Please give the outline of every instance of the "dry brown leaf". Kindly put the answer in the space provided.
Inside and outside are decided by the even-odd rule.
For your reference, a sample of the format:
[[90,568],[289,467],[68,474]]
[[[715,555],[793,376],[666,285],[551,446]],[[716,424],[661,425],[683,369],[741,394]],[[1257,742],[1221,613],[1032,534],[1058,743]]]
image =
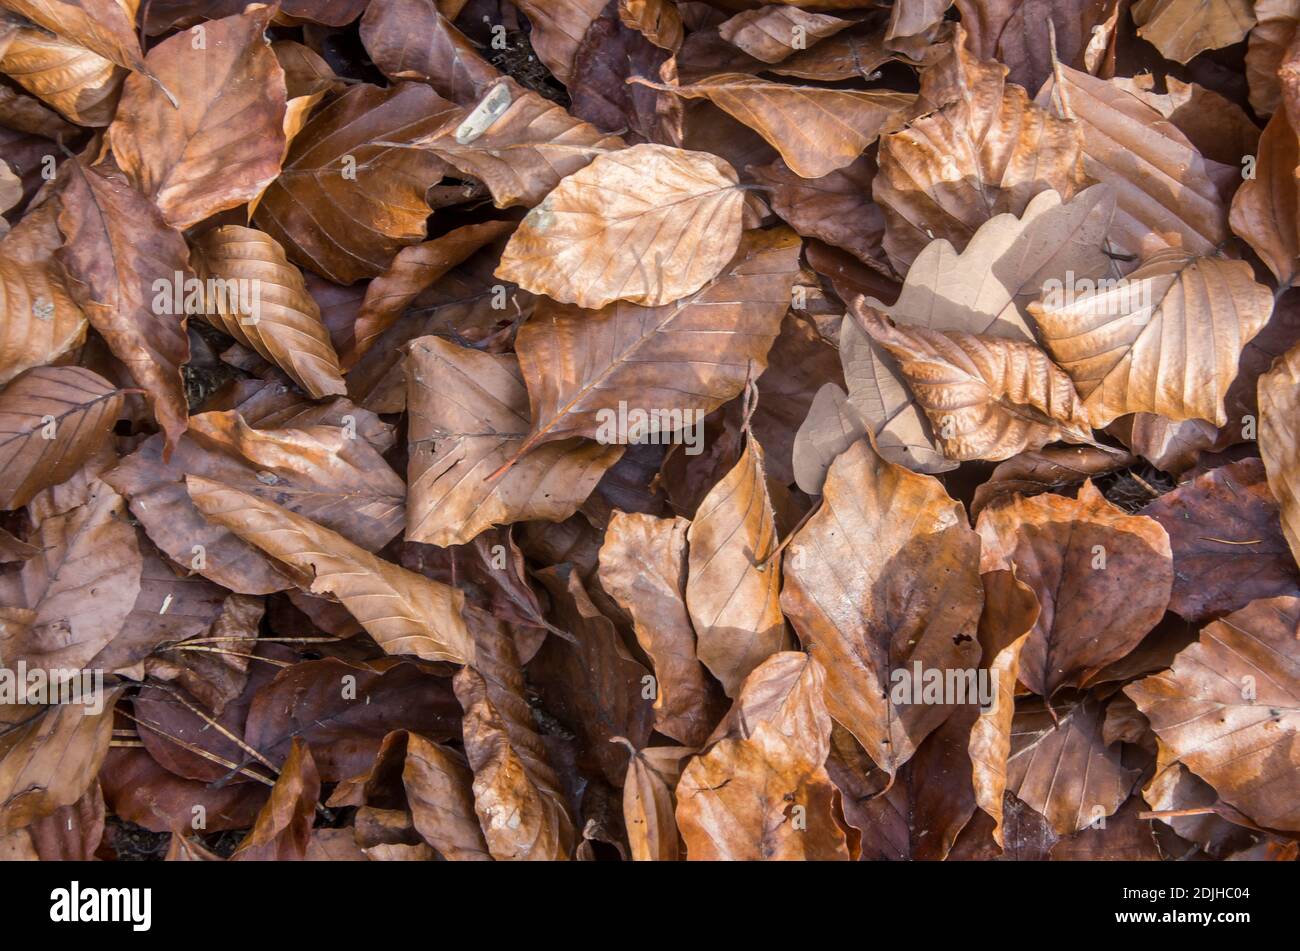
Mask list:
[[1007,765],[1007,789],[1047,819],[1058,836],[1068,836],[1111,817],[1132,792],[1139,773],[1123,766],[1118,744],[1107,745],[1102,736],[1102,706],[1096,699],[1086,698],[1052,710],[1042,701],[1030,701],[1017,710],[1012,727],[1012,749]]
[[855,314],[875,340],[895,358],[919,406],[924,410],[945,456],[956,460],[983,459],[995,461],[1060,440],[1078,443],[1092,443],[1088,415],[1069,378],[1033,344],[1003,338],[891,325],[886,318],[855,302]]
[[294,738],[291,750],[282,767],[269,799],[258,815],[252,828],[231,857],[231,861],[297,861],[306,857],[320,791],[320,778],[308,747],[300,738]]
[[464,595],[459,590],[434,582],[377,557],[334,532],[283,507],[200,476],[189,475],[185,480],[191,499],[205,517],[220,524],[290,568],[299,577],[301,586],[313,593],[335,595],[384,649],[393,654],[409,653],[427,659],[465,663],[473,659],[473,644],[462,613]]
[[[501,78],[501,74],[485,60],[476,47],[443,14],[433,0],[373,0],[367,6],[359,27],[361,39],[370,58],[385,75],[393,80],[414,79],[429,83],[439,95],[462,106],[472,106],[490,86]],[[412,38],[419,36],[419,42],[412,43]]]
[[825,14],[810,13],[793,6],[774,5],[740,12],[719,26],[721,37],[746,53],[766,63],[778,63],[795,52],[815,45],[818,41],[855,25],[853,21]]
[[1276,113],[1281,103],[1281,95],[1278,72],[1286,58],[1286,52],[1294,39],[1297,25],[1300,21],[1300,3],[1295,0],[1257,0],[1254,11],[1258,22],[1249,34],[1245,63],[1245,71],[1249,86],[1250,105],[1258,116],[1268,116]]
[[5,6],[36,24],[127,69],[149,75],[149,71],[134,29],[135,9],[137,4],[115,0],[5,0]]
[[532,712],[525,698],[525,683],[513,639],[503,624],[493,621],[477,626],[475,663],[456,674],[455,693],[464,710],[463,733],[465,752],[474,775],[473,786],[474,803],[488,849],[494,859],[547,861],[570,860],[575,844],[575,829],[557,776],[547,760],[546,748],[534,725]]
[[684,747],[650,747],[633,753],[628,766],[628,773],[623,789],[623,812],[633,861],[679,861],[682,852],[675,814],[676,804],[673,793],[687,759],[697,751]]
[[442,856],[449,861],[478,861],[491,859],[474,807],[473,774],[461,754],[414,733],[407,733],[402,781],[411,811],[413,824],[422,837]]
[[777,538],[772,504],[768,494],[762,449],[751,435],[738,462],[702,501],[688,532],[689,551],[686,605],[696,631],[698,657],[721,683],[729,696],[735,697],[744,678],[769,656],[788,647],[789,637],[779,603],[781,572],[776,554]]
[[[823,679],[819,665],[809,657],[798,663],[812,678],[805,694],[812,716],[794,721],[763,721],[744,736],[723,738],[687,764],[676,787],[677,800],[676,819],[690,860],[844,860],[849,856],[843,831],[833,818],[832,805],[835,790],[816,752],[828,749],[831,725],[822,696]],[[746,681],[738,703],[746,704],[745,691],[765,691],[769,671],[784,680],[788,666],[785,654],[775,654]]]
[[[66,240],[57,255],[68,273],[70,292],[90,322],[146,393],[153,412],[168,441],[168,453],[185,429],[188,413],[180,369],[189,359],[185,312],[169,305],[183,292],[178,283],[189,279],[188,250],[180,234],[166,224],[157,208],[126,182],[75,161],[65,161],[59,174],[64,183],[57,223]],[[159,298],[158,281],[166,288]]]
[[0,391],[0,509],[14,509],[26,504],[41,489],[61,483],[75,474],[85,461],[108,443],[122,404],[122,392],[89,370],[73,366],[31,369]]
[[833,717],[856,737],[879,767],[892,776],[912,756],[923,740],[953,712],[953,703],[915,703],[912,690],[898,693],[899,669],[910,679],[916,669],[975,668],[979,653],[974,637],[982,603],[977,564],[978,538],[966,524],[962,506],[948,497],[939,481],[882,459],[865,437],[852,445],[831,465],[823,492],[823,505],[796,534],[785,555],[786,583],[781,602],[804,647],[820,660],[828,681],[827,705]]
[[699,290],[728,263],[741,239],[743,197],[733,169],[715,155],[644,143],[597,157],[589,166],[569,176],[525,217],[504,251],[495,275],[527,290],[588,309],[598,309],[619,299],[648,306],[662,306]]
[[280,367],[313,398],[344,394],[347,388],[327,329],[321,320],[319,307],[307,291],[299,270],[286,259],[283,248],[264,232],[229,224],[206,232],[195,244],[194,267],[206,290],[203,318]]
[[1232,231],[1252,247],[1283,286],[1293,285],[1300,274],[1300,198],[1297,194],[1296,172],[1300,165],[1300,141],[1285,109],[1279,109],[1273,115],[1260,138],[1254,177],[1244,181],[1233,197],[1229,219]]
[[574,57],[590,25],[600,16],[607,5],[607,0],[521,0],[518,6],[532,25],[531,44],[538,57],[561,83],[569,84]]
[[1259,600],[1203,629],[1197,642],[1179,653],[1168,670],[1124,688],[1148,719],[1161,741],[1180,762],[1213,787],[1220,797],[1262,826],[1289,831],[1300,829],[1300,808],[1293,779],[1296,771],[1295,713],[1300,692],[1300,639],[1300,598],[1284,597]]
[[1049,351],[1075,383],[1087,418],[1099,428],[1129,413],[1154,413],[1172,421],[1201,419],[1222,427],[1227,421],[1223,398],[1236,375],[1240,356],[1248,342],[1264,328],[1272,311],[1272,294],[1255,280],[1249,263],[1218,258],[1193,258],[1176,251],[1154,257],[1121,282],[1112,282],[1089,292],[1051,294],[1029,307]]
[[279,174],[285,146],[283,129],[285,96],[283,72],[264,35],[274,10],[268,6],[248,13],[204,23],[202,44],[189,32],[170,37],[150,50],[145,61],[150,71],[180,100],[178,105],[144,75],[129,76],[124,84],[121,102],[108,134],[116,160],[136,187],[155,202],[169,225],[185,229],[218,212],[255,198]]
[[266,189],[254,215],[255,224],[285,248],[291,259],[342,285],[381,274],[401,247],[422,241],[429,212],[425,190],[441,178],[446,165],[438,158],[409,144],[454,120],[460,110],[420,83],[398,83],[386,89],[358,84],[313,114],[291,143],[280,175]]
[[697,656],[696,638],[686,605],[687,535],[689,524],[684,518],[662,519],[650,515],[615,511],[609,522],[600,552],[600,586],[632,617],[637,640],[652,662],[657,686],[654,705],[655,729],[691,747],[703,745],[721,713],[718,694]]
[[1168,605],[1174,575],[1168,534],[1155,519],[1127,514],[1104,499],[1088,481],[1075,500],[1049,493],[988,507],[981,512],[977,527],[983,541],[982,571],[1014,568],[1018,577],[1036,593],[1042,609],[1020,657],[1019,679],[1032,691],[1049,698],[1062,686],[1077,683],[1083,676],[1127,655],[1160,620]]
[[1121,87],[1062,65],[1058,71],[1063,81],[1059,90],[1053,78],[1038,92],[1037,101],[1073,118],[1081,129],[1084,173],[1091,179],[1111,185],[1116,192],[1116,214],[1109,237],[1113,251],[1145,258],[1165,248],[1180,248],[1191,254],[1211,255],[1228,237],[1225,190],[1240,180],[1239,170],[1220,164],[1202,155],[1176,125]]
[[663,49],[674,52],[680,47],[684,36],[684,28],[681,15],[676,5],[668,0],[618,0],[618,16],[624,26],[638,31],[652,43]]
[[1219,49],[1240,42],[1257,22],[1253,4],[1247,0],[1137,0],[1131,10],[1138,36],[1154,45],[1166,58],[1185,64],[1202,51]]
[[492,221],[456,229],[434,240],[402,249],[394,259],[388,270],[369,283],[355,322],[355,343],[344,359],[348,366],[354,365],[385,331],[396,322],[409,305],[425,290],[480,249],[512,231],[515,223],[503,221]]
[[878,136],[898,126],[904,110],[915,100],[910,94],[879,90],[867,91],[776,83],[741,73],[720,73],[687,85],[662,85],[633,76],[641,84],[691,99],[705,99],[754,130],[779,152],[788,166],[800,177],[815,179],[851,164]]
[[43,708],[19,705],[0,706],[0,722],[6,727],[0,737],[0,835],[19,829],[78,801],[94,782],[107,753],[112,732],[115,705],[122,688],[110,688],[101,693],[102,709],[95,711],[78,703],[59,704]]
[[580,435],[597,439],[622,400],[628,406],[663,413],[678,412],[677,421],[665,419],[656,430],[679,429],[696,417],[689,414],[710,412],[740,393],[749,377],[760,373],[791,301],[790,288],[797,272],[800,241],[786,228],[746,233],[734,257],[715,279],[690,296],[654,309],[620,302],[593,313],[542,303],[518,334],[516,348],[531,400],[532,427],[519,455],[538,444]]
[[595,157],[622,148],[622,140],[570,115],[563,107],[507,80],[487,88],[477,106],[456,113],[452,123],[415,141],[463,173],[482,180],[498,208],[538,205],[562,180],[587,166]]
[[441,546],[466,543],[491,526],[526,520],[562,521],[575,513],[605,472],[622,456],[622,448],[572,440],[546,443],[524,454],[499,479],[488,478],[516,455],[529,430],[528,399],[516,358],[464,348],[437,337],[421,337],[411,343],[407,360],[410,505],[407,512],[406,539]]
[[39,29],[22,28],[15,31],[8,46],[0,55],[0,71],[9,76],[29,92],[41,99],[70,121],[83,126],[102,127],[110,124],[126,72],[109,60],[76,44]]

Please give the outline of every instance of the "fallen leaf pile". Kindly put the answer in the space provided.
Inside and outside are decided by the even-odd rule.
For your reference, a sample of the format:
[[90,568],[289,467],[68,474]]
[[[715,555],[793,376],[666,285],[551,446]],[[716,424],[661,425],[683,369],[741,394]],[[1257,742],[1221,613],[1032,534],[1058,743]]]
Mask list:
[[843,0],[765,5],[745,0],[0,0],[0,858],[206,860],[1296,859],[1300,835],[1300,290],[1300,1],[1285,0]]

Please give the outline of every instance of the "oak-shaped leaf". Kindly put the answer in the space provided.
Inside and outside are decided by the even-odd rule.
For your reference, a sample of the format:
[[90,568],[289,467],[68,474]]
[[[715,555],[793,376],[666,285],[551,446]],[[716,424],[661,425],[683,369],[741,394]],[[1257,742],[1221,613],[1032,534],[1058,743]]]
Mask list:
[[893,775],[952,712],[956,703],[915,703],[912,690],[899,691],[897,670],[912,678],[918,669],[974,668],[980,652],[975,635],[983,598],[976,562],[979,539],[966,524],[962,506],[949,497],[938,480],[882,459],[866,437],[847,448],[829,468],[821,507],[796,534],[784,555],[786,583],[780,600],[804,647],[819,659],[827,674],[827,704],[832,716],[855,736],[880,768]]
[[1127,655],[1157,624],[1168,607],[1174,572],[1169,537],[1159,522],[1144,516],[1133,516],[1107,501],[1089,480],[1074,499],[1049,493],[1027,498],[1020,497],[983,509],[976,524],[983,542],[982,567],[985,572],[1014,567],[1018,577],[1035,592],[1042,609],[1020,657],[1019,680],[1033,691],[1049,699],[1061,686],[1078,683],[1083,676]]
[[1054,116],[1031,101],[1024,89],[1006,81],[1007,66],[977,58],[964,48],[965,31],[957,25],[948,53],[923,71],[921,101],[932,107],[904,128],[881,137],[879,156],[880,170],[873,183],[873,198],[883,209],[887,224],[885,248],[896,270],[902,274],[931,239],[946,238],[961,251],[980,224],[1000,213],[1021,214],[1035,194],[1051,188],[1067,201],[1085,185],[1081,131],[1074,122]]

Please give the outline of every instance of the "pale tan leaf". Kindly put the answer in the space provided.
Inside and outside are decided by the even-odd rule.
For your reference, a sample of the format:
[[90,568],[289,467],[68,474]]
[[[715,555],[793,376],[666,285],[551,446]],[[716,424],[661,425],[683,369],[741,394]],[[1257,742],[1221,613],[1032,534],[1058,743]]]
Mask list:
[[746,53],[766,63],[778,63],[796,51],[815,45],[818,41],[855,25],[854,21],[825,14],[810,13],[793,6],[772,5],[744,11],[735,15],[719,26],[719,32],[722,37]]
[[772,505],[767,490],[762,450],[751,434],[739,461],[702,501],[688,532],[689,552],[686,604],[698,638],[697,655],[734,698],[744,678],[767,657],[788,647],[789,637],[779,603],[781,564],[774,557],[777,541]]
[[1101,427],[1128,413],[1154,413],[1173,421],[1199,419],[1221,426],[1227,422],[1223,398],[1237,374],[1240,355],[1252,338],[1262,330],[1273,310],[1270,290],[1254,281],[1250,264],[1221,258],[1195,258],[1169,251],[1150,260],[1121,282],[1104,282],[1090,292],[1064,293],[1058,289],[1030,307],[1048,350],[1074,382],[1092,425]]
[[111,123],[126,72],[109,60],[74,43],[39,29],[23,28],[16,30],[8,47],[0,56],[0,71],[8,75],[29,92],[41,99],[70,121],[82,126],[103,127]]
[[733,256],[740,241],[744,197],[732,167],[714,155],[649,144],[603,155],[566,179],[526,216],[504,251],[495,275],[531,291],[593,310],[620,299],[652,307],[666,304],[695,292],[713,278]]

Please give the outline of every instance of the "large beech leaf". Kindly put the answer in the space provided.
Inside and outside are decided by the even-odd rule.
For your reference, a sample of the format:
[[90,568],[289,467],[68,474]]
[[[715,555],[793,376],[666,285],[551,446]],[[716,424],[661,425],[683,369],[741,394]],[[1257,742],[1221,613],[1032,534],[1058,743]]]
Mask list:
[[268,186],[253,216],[257,225],[285,248],[292,259],[337,283],[346,284],[381,273],[401,247],[423,240],[429,209],[424,199],[427,187],[442,178],[444,163],[425,151],[404,146],[454,120],[460,110],[422,84],[407,82],[384,89],[359,84],[316,112],[292,141],[280,176]]
[[524,218],[505,250],[495,274],[532,292],[594,310],[621,299],[651,307],[663,305],[698,291],[728,263],[741,239],[743,199],[733,168],[714,155],[649,144],[604,154],[567,178]]
[[[807,659],[813,682],[807,695],[816,715],[796,721],[784,721],[784,726],[798,725],[791,734],[783,731],[780,720],[759,721],[747,735],[721,739],[687,764],[676,787],[677,800],[676,819],[690,860],[844,860],[848,855],[844,833],[835,820],[831,809],[835,791],[821,760],[812,752],[828,748],[831,725],[822,696],[824,680],[815,660]],[[763,691],[769,672],[784,679],[787,668],[785,653],[776,654],[745,681],[745,691]]]
[[1278,359],[1270,371],[1260,376],[1258,383],[1258,396],[1260,412],[1259,433],[1259,446],[1271,491],[1280,506],[1282,530],[1296,561],[1300,565],[1300,343]]
[[1058,293],[1029,306],[1048,350],[1074,382],[1092,425],[1100,427],[1130,413],[1154,413],[1171,420],[1202,419],[1222,427],[1227,421],[1222,400],[1236,375],[1242,350],[1266,324],[1272,311],[1272,296],[1266,287],[1256,283],[1249,263],[1218,258],[1193,258],[1178,252],[1166,252],[1147,262],[1124,281],[1076,295],[1073,300]]
[[338,534],[283,507],[200,476],[190,475],[185,480],[192,501],[205,517],[225,527],[290,568],[310,592],[334,594],[385,650],[394,654],[410,653],[428,659],[465,663],[473,657],[473,643],[461,613],[465,599],[461,591],[430,580],[377,557]]
[[777,63],[791,55],[798,49],[804,49],[827,37],[853,26],[854,21],[824,14],[809,13],[795,6],[772,5],[738,13],[719,26],[719,34],[726,40],[748,54],[766,63]]
[[687,542],[688,521],[680,518],[665,519],[646,514],[615,512],[610,520],[599,556],[599,575],[601,587],[632,617],[637,640],[653,664],[656,686],[654,712],[655,730],[694,748],[703,745],[719,716],[719,698],[697,654],[696,638],[686,605]]
[[1091,443],[1089,417],[1068,376],[1058,368],[1033,344],[1004,338],[892,325],[886,318],[857,303],[854,311],[874,340],[893,355],[916,400],[926,414],[943,453],[952,460],[986,459],[995,461],[1060,440],[1081,443]]
[[1144,258],[1164,248],[1178,247],[1192,254],[1211,254],[1228,236],[1224,189],[1240,179],[1239,171],[1204,157],[1176,125],[1124,88],[1062,65],[1060,88],[1050,79],[1036,97],[1039,104],[1055,103],[1082,128],[1083,169],[1089,178],[1111,185],[1116,191],[1116,215],[1109,237],[1113,250]]
[[201,44],[191,32],[178,33],[149,50],[145,64],[180,101],[173,103],[157,84],[141,74],[127,77],[116,117],[108,133],[117,162],[140,191],[154,200],[168,224],[181,229],[256,197],[279,174],[285,146],[284,130],[285,93],[283,72],[264,35],[274,10],[269,6],[248,13],[203,24]]
[[197,414],[170,460],[163,461],[161,440],[154,436],[104,477],[130,499],[132,510],[154,542],[177,562],[234,591],[259,595],[293,586],[292,577],[231,530],[204,518],[187,495],[184,478],[193,473],[284,506],[366,549],[377,551],[402,530],[405,486],[372,445],[339,426],[305,424],[300,428],[251,428],[236,411]]
[[688,531],[689,550],[686,604],[698,638],[697,655],[723,686],[729,696],[735,696],[744,678],[771,654],[785,649],[790,640],[779,604],[781,576],[774,515],[767,488],[762,449],[751,435],[739,460],[727,475],[705,496]]
[[1190,621],[1198,622],[1245,607],[1249,602],[1262,598],[1300,593],[1300,571],[1282,532],[1278,504],[1268,489],[1263,462],[1256,458],[1247,458],[1200,474],[1144,507],[1141,514],[1157,519],[1169,534],[1174,563],[1174,580],[1169,609]]
[[101,696],[103,707],[97,711],[77,703],[48,706],[8,705],[0,707],[0,722],[5,726],[0,735],[0,836],[77,802],[94,781],[108,752],[114,718],[114,708],[122,688],[109,688]]
[[1297,709],[1300,705],[1300,598],[1262,599],[1204,628],[1196,642],[1179,653],[1168,670],[1129,685],[1125,690],[1149,720],[1158,737],[1186,767],[1214,787],[1219,796],[1262,826],[1289,831],[1300,829],[1300,799],[1297,795]]
[[158,210],[140,193],[114,175],[83,167],[80,161],[65,162],[59,178],[66,176],[57,223],[66,240],[58,255],[68,272],[70,291],[92,325],[146,393],[156,419],[165,434],[169,452],[185,428],[188,412],[180,370],[190,357],[185,314],[155,309],[156,282],[164,281],[171,299],[175,281],[189,275],[188,250],[180,234],[166,224]]
[[[313,398],[344,394],[346,387],[329,333],[321,319],[319,306],[307,291],[300,271],[286,259],[283,248],[264,232],[229,224],[206,232],[195,245],[194,266],[202,280],[226,282],[218,287],[235,287],[235,293],[226,293],[219,289],[210,295],[202,317],[281,368]],[[256,292],[242,293],[242,288],[256,285]],[[246,297],[254,302],[254,308],[245,306]]]
[[442,546],[465,543],[495,525],[527,520],[563,521],[575,512],[622,453],[622,448],[577,440],[546,443],[525,454],[498,479],[487,478],[514,457],[529,430],[528,397],[515,357],[464,348],[438,337],[421,337],[411,343],[407,360],[410,505],[407,511],[406,538]]
[[20,576],[26,608],[33,612],[28,635],[0,642],[0,654],[10,666],[20,658],[35,666],[75,669],[85,666],[121,632],[141,590],[142,559],[134,528],[126,521],[124,500],[101,481],[91,485],[86,502],[66,512],[47,514],[39,520],[31,540],[40,548],[40,554],[24,563]]
[[1107,744],[1103,737],[1101,704],[1094,698],[1084,698],[1052,710],[1041,700],[1031,701],[1018,708],[1012,727],[1012,746],[1007,765],[1007,789],[1046,818],[1059,836],[1070,835],[1113,815],[1132,790],[1139,773],[1123,765],[1119,743]]
[[982,566],[984,572],[1014,567],[1018,577],[1037,595],[1042,610],[1021,653],[1019,679],[1034,692],[1049,698],[1059,689],[1128,654],[1159,621],[1168,607],[1174,571],[1168,534],[1155,519],[1129,515],[1105,500],[1088,481],[1074,500],[1054,494],[1020,497],[983,509],[977,527],[983,541]]
[[122,392],[94,373],[78,366],[36,368],[28,371],[0,391],[0,509],[13,509],[26,504],[41,489],[61,483],[73,476],[87,459],[108,443],[122,404]]
[[454,682],[456,695],[464,710],[463,729],[464,750],[474,775],[472,788],[475,807],[490,855],[497,860],[557,861],[570,859],[575,845],[575,830],[560,782],[548,759],[545,745],[534,724],[533,714],[525,697],[525,683],[514,641],[503,624],[494,621],[477,626],[474,665],[458,672]]
[[902,112],[914,101],[910,94],[878,90],[865,91],[785,84],[740,73],[721,73],[688,85],[660,85],[635,77],[640,83],[687,98],[707,100],[757,132],[778,152],[793,172],[802,177],[813,180],[850,164],[884,132],[899,126]]
[[1073,122],[1057,118],[1031,102],[1025,90],[1006,81],[1006,66],[977,59],[964,48],[965,31],[958,25],[948,53],[926,69],[922,78],[921,100],[938,108],[912,120],[905,129],[881,136],[879,157],[880,171],[873,183],[873,197],[885,213],[887,228],[885,247],[896,270],[903,274],[929,240],[945,237],[961,251],[980,224],[1001,213],[1021,214],[1035,194],[1051,188],[1067,200],[1085,185],[1081,131]]
[[790,288],[798,268],[799,240],[786,229],[747,232],[732,260],[715,279],[696,292],[670,304],[651,308],[619,302],[592,313],[542,303],[517,335],[517,350],[532,406],[532,428],[519,454],[536,444],[580,435],[595,438],[605,412],[618,412],[619,402],[648,411],[698,411],[710,412],[740,393],[749,377],[760,374],[790,303]]
[[912,675],[916,664],[925,669],[975,668],[980,653],[974,636],[983,601],[976,561],[979,539],[966,524],[962,506],[948,497],[939,481],[882,459],[866,438],[849,446],[829,468],[821,507],[796,534],[785,555],[786,582],[781,601],[804,647],[820,660],[827,678],[827,705],[832,716],[855,736],[879,767],[893,775],[953,710],[953,704],[913,703],[910,690],[904,703],[893,697],[896,669]]

